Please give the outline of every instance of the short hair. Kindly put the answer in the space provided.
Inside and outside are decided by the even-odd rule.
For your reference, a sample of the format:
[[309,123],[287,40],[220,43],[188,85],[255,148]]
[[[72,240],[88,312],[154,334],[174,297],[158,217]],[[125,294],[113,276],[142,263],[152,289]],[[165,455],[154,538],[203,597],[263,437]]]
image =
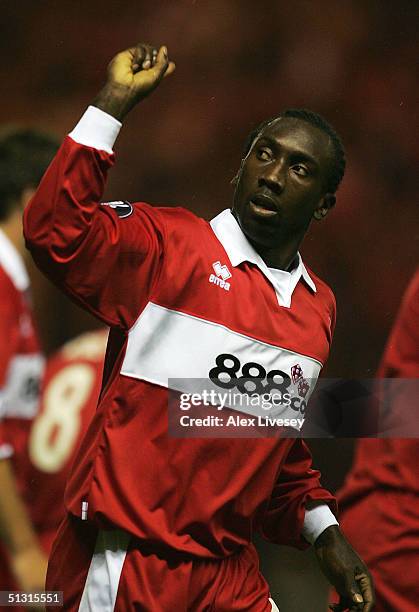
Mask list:
[[262,131],[270,124],[281,118],[294,118],[305,122],[321,130],[330,137],[334,151],[334,156],[333,163],[326,187],[327,191],[331,193],[335,193],[344,175],[346,163],[344,147],[340,138],[332,126],[320,115],[312,111],[304,109],[286,109],[277,116],[262,122],[249,134],[245,143],[244,152],[244,157],[246,157],[250,151],[253,143]]
[[58,149],[59,144],[56,138],[46,133],[34,129],[19,127],[5,127],[0,132],[0,222],[6,220],[17,206],[23,191],[27,188],[36,188],[53,157]]

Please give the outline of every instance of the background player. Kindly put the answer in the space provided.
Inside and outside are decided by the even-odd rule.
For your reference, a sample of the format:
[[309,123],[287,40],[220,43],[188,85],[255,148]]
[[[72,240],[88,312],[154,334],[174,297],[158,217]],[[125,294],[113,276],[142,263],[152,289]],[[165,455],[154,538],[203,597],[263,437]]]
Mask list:
[[[237,178],[233,215],[224,210],[211,227],[182,209],[169,210],[125,203],[97,207],[106,170],[112,162],[111,148],[120,126],[118,120],[157,85],[165,73],[173,72],[165,47],[158,52],[145,44],[119,54],[110,65],[108,83],[95,102],[98,108],[91,108],[67,141],[26,215],[26,236],[38,264],[76,299],[112,326],[107,377],[96,419],[83,443],[67,494],[67,506],[71,512],[54,547],[49,586],[64,584],[67,609],[95,607],[108,598],[108,606],[123,609],[136,604],[164,610],[175,601],[181,607],[202,608],[211,600],[216,609],[270,610],[267,587],[255,567],[254,550],[247,539],[254,522],[271,539],[303,545],[302,533],[309,537],[305,518],[324,515],[324,502],[333,503],[329,494],[319,486],[316,474],[310,469],[310,456],[301,440],[253,441],[249,447],[240,440],[182,441],[170,439],[165,430],[165,370],[175,362],[195,366],[183,343],[195,336],[183,334],[171,359],[162,358],[161,348],[168,351],[182,300],[192,296],[185,289],[176,257],[197,274],[199,265],[207,270],[214,255],[225,257],[220,245],[225,246],[235,270],[240,298],[250,307],[249,291],[263,293],[274,314],[282,306],[282,317],[306,303],[306,315],[315,317],[320,331],[316,348],[310,333],[312,352],[326,359],[335,312],[330,290],[316,277],[317,290],[296,251],[313,216],[322,219],[333,205],[336,186],[338,145],[331,128],[311,113],[288,114],[263,126],[255,137],[266,144],[251,147]],[[343,596],[343,603],[370,611],[373,600],[371,583],[364,564],[350,548],[335,525],[315,520],[314,539],[321,566]],[[157,311],[168,318],[148,342],[141,334],[150,334],[150,324],[134,325],[140,313],[155,311],[149,295],[156,289]],[[247,475],[227,471],[228,482],[218,503],[219,467],[210,465],[210,458],[226,456],[235,470],[246,468]],[[233,326],[234,301],[217,302],[217,317]],[[215,317],[213,288],[202,287],[209,297],[189,304],[189,314],[208,305]],[[240,269],[227,245],[233,238],[247,254]],[[212,333],[203,355],[220,366]],[[255,336],[264,335],[252,317],[253,325],[242,319],[239,326]],[[131,463],[141,435],[142,454],[140,472]],[[248,336],[249,345],[241,358],[256,356],[256,343]],[[299,341],[308,350],[308,338],[290,334],[287,343]],[[119,565],[106,572],[112,583],[100,572],[104,562]],[[224,350],[235,332],[227,330],[222,346]],[[288,293],[280,283],[292,277]],[[209,496],[202,516],[203,491]],[[319,293],[314,309],[310,291]],[[306,371],[313,368],[300,353]],[[193,273],[183,266],[189,284]],[[201,341],[205,326],[201,318],[199,332]],[[267,365],[266,347],[259,357]],[[51,226],[51,205],[54,209],[54,230]],[[165,299],[159,291],[172,292]],[[153,360],[149,352],[159,348]]]
[[102,381],[103,365],[107,339],[107,331],[99,330],[94,332],[87,332],[68,342],[47,361],[41,395],[40,410],[31,428],[28,444],[21,459],[21,468],[26,486],[23,495],[33,524],[44,550],[49,554],[56,531],[64,515],[64,491],[68,473],[81,439],[95,412]]
[[[391,429],[414,418],[412,431],[417,430],[417,411],[419,368],[419,271],[418,269],[404,296],[397,319],[390,335],[377,376],[384,379],[402,379],[399,384],[388,385],[387,392],[392,394],[390,401],[391,410],[384,425],[389,432],[381,439],[365,439],[358,441],[353,467],[347,477],[345,484],[338,494],[341,511],[341,523],[345,533],[366,561],[374,577],[377,597],[376,608],[378,612],[414,612],[418,610],[419,594],[419,477],[418,473],[419,455],[419,442],[417,438],[399,439],[391,437]],[[417,385],[411,384],[407,379],[415,379]]]
[[[4,565],[6,553],[19,588],[27,590],[43,588],[46,566],[46,557],[40,546],[29,516],[19,494],[24,484],[16,472],[16,459],[26,446],[30,425],[38,407],[39,385],[44,362],[32,316],[29,279],[23,258],[26,254],[22,233],[22,212],[57,149],[57,141],[48,135],[34,130],[9,128],[3,130],[0,139],[0,373],[0,531],[5,548],[0,555],[0,565]],[[7,589],[9,585],[5,568],[0,569],[0,589]]]
[[[68,473],[77,448],[84,433],[94,414],[101,386],[107,335],[105,330],[85,333],[67,343],[48,359],[42,384],[39,410],[31,426],[26,445],[15,452],[13,459],[14,473],[20,485],[20,496],[24,503],[33,528],[44,553],[48,556],[58,527],[64,516],[64,491]],[[5,590],[15,590],[16,586],[13,578],[12,569],[3,563],[2,583]]]

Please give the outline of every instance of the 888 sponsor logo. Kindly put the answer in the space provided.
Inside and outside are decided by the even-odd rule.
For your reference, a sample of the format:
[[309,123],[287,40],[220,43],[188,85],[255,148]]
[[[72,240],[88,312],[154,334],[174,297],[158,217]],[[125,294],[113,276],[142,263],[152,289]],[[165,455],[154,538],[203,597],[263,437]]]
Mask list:
[[[242,365],[238,357],[230,353],[223,353],[216,356],[215,365],[208,373],[210,380],[219,387],[230,390],[237,389],[240,393],[248,395],[272,396],[280,400],[272,403],[276,406],[282,404],[290,407],[297,412],[304,414],[307,406],[306,396],[310,387],[307,381],[300,376],[294,380],[285,371],[278,369],[267,371],[260,363],[252,361]],[[294,391],[297,382],[297,395]]]

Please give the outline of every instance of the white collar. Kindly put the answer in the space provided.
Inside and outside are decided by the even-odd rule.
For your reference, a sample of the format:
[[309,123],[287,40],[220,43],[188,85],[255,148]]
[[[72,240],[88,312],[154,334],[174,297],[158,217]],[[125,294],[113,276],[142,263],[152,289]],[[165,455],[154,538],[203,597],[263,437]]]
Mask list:
[[26,291],[29,287],[29,277],[22,257],[8,237],[6,235],[3,230],[0,229],[0,264],[12,281],[16,288],[20,291]]
[[273,286],[277,295],[278,302],[281,306],[290,307],[292,295],[295,288],[301,278],[305,281],[312,291],[316,293],[316,286],[309,274],[302,260],[300,253],[297,253],[298,263],[290,272],[268,268],[265,263],[247,239],[241,229],[235,218],[229,209],[225,209],[209,222],[212,229],[226,251],[232,265],[234,267],[245,261],[249,261],[257,266]]

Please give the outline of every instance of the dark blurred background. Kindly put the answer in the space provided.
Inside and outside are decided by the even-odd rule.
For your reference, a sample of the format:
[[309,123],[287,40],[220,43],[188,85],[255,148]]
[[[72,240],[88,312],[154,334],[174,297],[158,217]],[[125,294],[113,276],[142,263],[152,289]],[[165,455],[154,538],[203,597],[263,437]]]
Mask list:
[[[1,121],[37,124],[62,136],[71,129],[104,81],[106,64],[117,51],[139,40],[166,45],[177,64],[176,74],[130,116],[117,144],[118,164],[109,181],[106,198],[182,204],[208,219],[230,204],[232,191],[229,181],[238,167],[243,142],[250,128],[286,107],[307,107],[325,115],[342,136],[347,148],[348,167],[335,210],[323,223],[315,223],[303,247],[305,260],[334,287],[338,305],[338,320],[334,345],[327,371],[330,376],[369,376],[373,373],[402,292],[416,264],[418,251],[417,172],[419,149],[417,125],[419,37],[419,2],[365,0],[342,2],[327,0],[285,2],[240,0],[127,2],[2,0],[1,5]],[[61,343],[78,323],[60,321],[44,332],[47,351]]]
[[[153,203],[183,205],[208,219],[231,203],[232,188],[230,182],[239,164],[243,142],[251,127],[287,107],[307,107],[323,114],[336,128],[346,144],[348,165],[335,210],[323,223],[315,223],[302,249],[305,260],[335,291],[339,311],[333,349],[325,374],[334,377],[372,377],[404,289],[418,262],[417,170],[419,159],[417,110],[419,99],[419,2],[415,0],[281,1],[227,0],[158,0],[147,2],[2,0],[0,45],[1,121],[36,125],[61,135],[69,132],[104,81],[106,64],[115,53],[139,40],[166,45],[177,66],[176,73],[129,117],[116,146],[118,166],[113,170],[104,199],[146,200]],[[34,273],[36,308],[47,353],[93,322],[65,300]],[[317,463],[323,469],[325,483],[333,488],[341,482],[351,458],[351,442],[329,440],[312,443]]]

